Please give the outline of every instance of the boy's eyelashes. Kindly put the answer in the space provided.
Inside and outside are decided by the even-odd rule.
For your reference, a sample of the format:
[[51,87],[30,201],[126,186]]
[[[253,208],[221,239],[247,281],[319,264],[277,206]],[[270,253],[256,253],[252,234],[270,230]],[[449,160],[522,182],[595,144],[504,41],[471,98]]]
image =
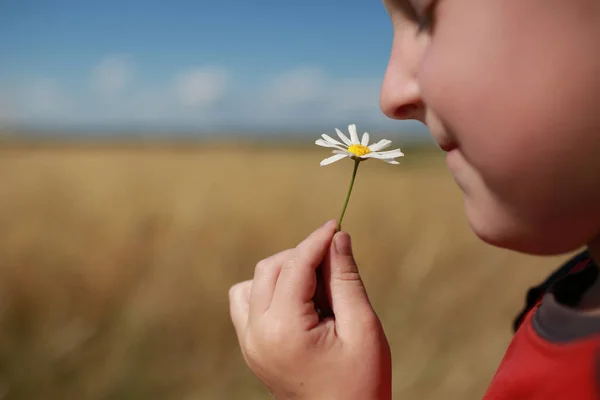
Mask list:
[[420,34],[431,29],[433,27],[434,19],[434,11],[437,0],[397,0],[393,2],[410,20],[414,21],[417,27],[417,34]]
[[424,32],[432,29],[434,22],[434,13],[435,5],[436,1],[432,1],[421,13],[415,12],[417,25],[417,34],[420,34]]
[[433,7],[429,7],[422,16],[418,16],[417,21],[417,34],[419,34],[429,30],[433,27]]

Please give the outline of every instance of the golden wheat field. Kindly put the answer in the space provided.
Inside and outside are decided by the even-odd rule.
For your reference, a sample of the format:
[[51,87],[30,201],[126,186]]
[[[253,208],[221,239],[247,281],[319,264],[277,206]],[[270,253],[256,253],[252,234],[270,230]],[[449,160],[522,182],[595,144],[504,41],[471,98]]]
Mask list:
[[[0,399],[123,399],[240,400],[269,399],[269,395],[244,365],[228,313],[228,289],[234,282],[251,278],[255,262],[283,249],[293,247],[322,222],[337,217],[343,202],[352,168],[351,161],[318,167],[327,152],[313,147],[228,145],[70,145],[22,146],[9,144],[0,146]],[[361,165],[343,228],[353,236],[355,254],[375,308],[383,322],[394,356],[394,399],[480,399],[511,336],[510,323],[522,305],[527,288],[547,275],[563,258],[535,258],[492,248],[475,239],[463,217],[461,196],[445,168],[441,151],[408,149],[400,167],[370,161]]]

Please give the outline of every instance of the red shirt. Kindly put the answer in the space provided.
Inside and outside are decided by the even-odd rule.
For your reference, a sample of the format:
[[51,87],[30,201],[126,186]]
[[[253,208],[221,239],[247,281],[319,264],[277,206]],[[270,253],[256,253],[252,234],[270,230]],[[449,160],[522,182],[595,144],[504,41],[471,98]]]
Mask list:
[[493,379],[483,400],[600,400],[600,316],[593,316],[574,309],[585,292],[594,282],[598,275],[598,270],[586,252],[561,268],[557,274],[530,292],[528,305],[516,324],[517,330]]

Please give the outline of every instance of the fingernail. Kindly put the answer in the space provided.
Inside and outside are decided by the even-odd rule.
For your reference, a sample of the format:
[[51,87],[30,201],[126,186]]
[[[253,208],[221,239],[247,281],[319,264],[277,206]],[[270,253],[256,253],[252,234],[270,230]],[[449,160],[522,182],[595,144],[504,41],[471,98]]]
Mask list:
[[324,223],[322,227],[325,227],[333,224],[336,223],[336,220],[332,220],[334,219],[330,220],[328,220],[325,224]]
[[338,254],[347,256],[352,255],[351,239],[349,234],[345,232],[338,232],[334,238],[334,247]]

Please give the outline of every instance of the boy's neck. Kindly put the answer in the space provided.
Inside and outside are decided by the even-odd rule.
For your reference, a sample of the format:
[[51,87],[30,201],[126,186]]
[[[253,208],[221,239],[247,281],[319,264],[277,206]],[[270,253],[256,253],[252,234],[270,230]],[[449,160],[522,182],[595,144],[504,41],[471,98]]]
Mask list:
[[[600,314],[600,278],[599,278],[586,293],[583,298],[578,308]],[[600,266],[600,234],[588,245],[588,249],[596,265]]]

